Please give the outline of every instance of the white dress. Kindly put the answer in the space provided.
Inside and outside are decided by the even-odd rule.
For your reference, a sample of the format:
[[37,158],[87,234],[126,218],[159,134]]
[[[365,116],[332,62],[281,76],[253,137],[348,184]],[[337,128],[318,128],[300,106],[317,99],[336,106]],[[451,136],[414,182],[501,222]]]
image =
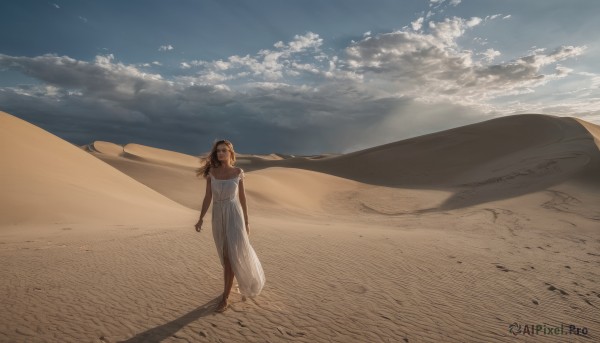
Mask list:
[[242,206],[239,197],[239,181],[245,177],[243,168],[238,176],[230,179],[224,180],[216,179],[210,172],[213,203],[212,220],[212,228],[213,236],[221,263],[224,269],[224,254],[228,254],[230,263],[241,294],[250,297],[258,296],[265,283],[265,276],[260,261],[251,245],[246,231]]

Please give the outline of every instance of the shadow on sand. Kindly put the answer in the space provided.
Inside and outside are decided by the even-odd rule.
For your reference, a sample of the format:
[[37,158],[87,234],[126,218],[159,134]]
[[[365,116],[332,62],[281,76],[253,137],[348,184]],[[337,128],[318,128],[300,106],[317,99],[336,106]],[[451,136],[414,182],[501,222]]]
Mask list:
[[154,342],[160,342],[170,337],[193,321],[211,314],[218,314],[215,310],[221,299],[221,294],[207,303],[169,322],[147,330],[138,334],[132,338],[117,342],[122,343],[131,343]]

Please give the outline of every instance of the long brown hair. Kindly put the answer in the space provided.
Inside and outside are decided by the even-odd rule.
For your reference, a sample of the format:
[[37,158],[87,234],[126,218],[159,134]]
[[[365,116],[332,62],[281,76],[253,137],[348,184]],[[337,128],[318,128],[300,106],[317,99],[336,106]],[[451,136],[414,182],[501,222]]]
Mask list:
[[222,163],[218,159],[216,150],[218,145],[222,144],[226,145],[230,153],[230,157],[231,165],[234,165],[236,160],[236,155],[234,150],[233,145],[230,141],[226,140],[216,140],[213,145],[209,154],[207,157],[200,157],[202,166],[196,170],[196,176],[198,177],[202,175],[205,179],[207,177],[209,172],[211,168],[219,167]]

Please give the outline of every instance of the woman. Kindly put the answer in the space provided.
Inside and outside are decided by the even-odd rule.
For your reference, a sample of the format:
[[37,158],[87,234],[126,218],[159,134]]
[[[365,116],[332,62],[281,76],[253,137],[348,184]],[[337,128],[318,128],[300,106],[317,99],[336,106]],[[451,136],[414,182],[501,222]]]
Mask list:
[[231,290],[234,276],[237,280],[240,292],[245,300],[245,296],[254,297],[260,293],[265,283],[265,276],[260,262],[249,241],[249,226],[246,199],[243,179],[245,178],[243,169],[233,166],[236,159],[232,143],[226,140],[219,140],[214,143],[210,153],[203,166],[197,170],[197,176],[201,175],[207,179],[206,190],[199,221],[195,226],[197,232],[201,232],[204,217],[213,198],[212,225],[213,236],[224,272],[224,290],[221,301],[218,305],[216,311],[221,312],[225,311],[228,306],[227,300]]

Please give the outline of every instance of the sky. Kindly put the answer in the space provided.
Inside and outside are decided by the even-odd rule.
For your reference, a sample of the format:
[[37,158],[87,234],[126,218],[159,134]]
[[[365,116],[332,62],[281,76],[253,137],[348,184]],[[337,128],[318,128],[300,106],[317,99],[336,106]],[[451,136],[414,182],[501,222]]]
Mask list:
[[15,0],[0,2],[0,109],[30,122],[74,144],[83,145],[98,140],[120,144],[135,143],[197,155],[207,152],[216,139],[229,139],[238,153],[260,154],[279,153],[303,155],[351,152],[499,117],[527,113],[577,117],[600,125],[600,48],[596,33],[600,31],[600,2],[595,0],[404,0],[255,0],[251,1],[205,0]]

